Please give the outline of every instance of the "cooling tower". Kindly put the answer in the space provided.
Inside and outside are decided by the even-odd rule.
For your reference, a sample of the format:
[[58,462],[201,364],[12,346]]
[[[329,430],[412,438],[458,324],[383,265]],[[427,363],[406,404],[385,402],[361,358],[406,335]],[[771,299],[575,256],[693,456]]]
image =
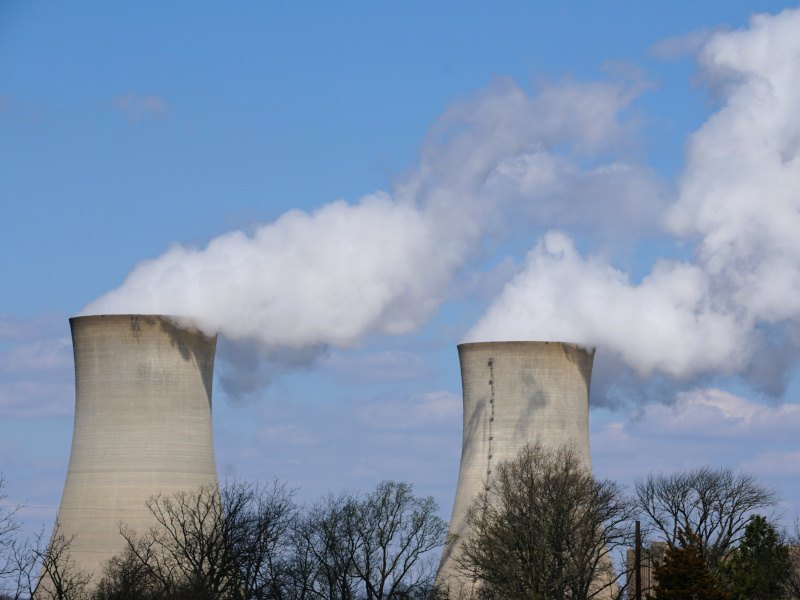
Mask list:
[[144,533],[154,523],[145,503],[153,495],[197,490],[201,485],[217,483],[211,424],[212,379],[216,339],[193,329],[185,328],[162,316],[126,315],[105,315],[70,318],[74,351],[76,390],[74,430],[68,471],[58,515],[59,532],[68,538],[74,536],[70,550],[71,557],[79,569],[94,573],[94,582],[98,582],[107,561],[125,546],[119,531],[120,523]]
[[452,540],[445,546],[437,578],[438,583],[458,588],[471,585],[457,571],[453,559],[458,551],[459,543],[468,533],[464,517],[478,494],[484,490],[497,464],[513,458],[526,444],[539,442],[546,447],[572,446],[589,469],[588,401],[594,350],[571,344],[551,342],[487,342],[458,345],[463,390],[463,432],[460,470],[448,537]]

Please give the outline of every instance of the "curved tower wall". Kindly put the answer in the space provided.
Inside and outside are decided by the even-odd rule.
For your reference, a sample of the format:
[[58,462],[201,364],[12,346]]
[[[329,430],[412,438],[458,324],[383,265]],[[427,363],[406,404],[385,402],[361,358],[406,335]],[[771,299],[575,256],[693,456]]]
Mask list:
[[458,550],[459,542],[468,533],[464,516],[476,497],[483,491],[497,464],[513,458],[526,444],[539,442],[546,447],[556,448],[566,444],[571,445],[591,470],[588,425],[588,403],[594,350],[571,344],[552,342],[484,342],[458,345],[463,390],[463,426],[462,451],[458,482],[449,531],[454,540],[445,546],[437,578],[438,583],[458,586],[471,584],[457,573],[452,559]]
[[108,559],[123,549],[124,541],[119,532],[120,522],[138,531],[145,531],[154,524],[145,503],[153,495],[195,490],[204,485],[217,483],[211,424],[212,380],[216,340],[196,330],[184,328],[161,316],[129,315],[106,315],[70,318],[74,350],[76,391],[74,430],[68,471],[58,515],[59,532],[68,538],[75,535],[69,551],[78,569],[94,572],[96,583]]

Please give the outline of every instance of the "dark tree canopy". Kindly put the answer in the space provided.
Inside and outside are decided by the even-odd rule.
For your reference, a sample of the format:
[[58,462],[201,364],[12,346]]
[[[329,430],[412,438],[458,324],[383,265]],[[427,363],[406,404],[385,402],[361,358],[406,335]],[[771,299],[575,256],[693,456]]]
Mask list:
[[682,529],[677,532],[675,545],[668,547],[663,561],[655,566],[654,573],[657,581],[654,591],[654,596],[647,596],[656,600],[732,600],[708,566],[702,552],[702,538],[689,530]]
[[779,600],[787,597],[787,585],[790,574],[791,565],[788,547],[782,542],[776,529],[765,517],[757,515],[750,519],[740,544],[724,560],[721,571],[725,577],[734,600]]

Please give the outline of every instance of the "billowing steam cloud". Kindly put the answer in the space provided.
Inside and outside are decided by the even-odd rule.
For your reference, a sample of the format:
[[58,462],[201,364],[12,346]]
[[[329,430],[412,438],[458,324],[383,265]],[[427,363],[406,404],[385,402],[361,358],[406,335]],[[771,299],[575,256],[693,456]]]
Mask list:
[[291,211],[250,235],[237,231],[213,239],[204,250],[177,245],[158,258],[139,264],[120,287],[84,308],[84,314],[136,312],[189,315],[208,332],[221,332],[229,339],[258,343],[263,347],[350,346],[369,333],[402,334],[422,326],[446,297],[449,282],[481,242],[482,237],[500,222],[493,191],[508,185],[508,173],[518,173],[524,163],[526,174],[516,181],[523,196],[528,185],[543,201],[527,210],[533,218],[572,220],[558,204],[558,190],[586,185],[587,180],[604,187],[621,202],[628,202],[633,188],[648,184],[648,172],[639,173],[634,186],[618,177],[622,164],[589,172],[551,150],[557,145],[570,144],[579,155],[589,155],[624,138],[625,125],[619,116],[635,95],[623,85],[566,83],[546,88],[533,99],[508,80],[497,80],[486,93],[453,108],[441,118],[424,144],[419,165],[395,187],[393,194],[377,193],[363,197],[357,204],[335,201],[311,213]]
[[642,376],[657,371],[676,377],[690,377],[709,371],[740,372],[762,368],[758,359],[766,344],[779,344],[782,354],[796,352],[797,340],[792,338],[800,310],[800,74],[800,9],[773,16],[757,16],[748,30],[712,35],[699,56],[703,72],[722,101],[721,108],[692,136],[677,199],[667,210],[662,221],[669,232],[697,246],[693,262],[658,261],[646,278],[636,283],[601,259],[581,257],[570,238],[563,233],[549,232],[529,254],[524,269],[510,282],[467,337],[471,339],[510,338],[568,339],[600,346],[617,354]]
[[[475,265],[484,267],[493,248],[503,248],[503,236],[538,238],[524,265],[465,338],[469,341],[495,339],[557,339],[597,345],[644,377],[656,372],[680,379],[718,371],[774,379],[774,360],[762,361],[765,349],[780,346],[785,368],[800,345],[793,335],[800,309],[800,39],[800,10],[755,18],[747,30],[710,35],[699,55],[701,67],[721,107],[690,139],[686,167],[670,203],[666,186],[647,168],[625,158],[635,152],[636,119],[629,116],[631,103],[645,87],[636,83],[550,83],[531,96],[508,80],[498,80],[485,92],[446,111],[424,143],[418,165],[389,192],[369,194],[352,205],[339,200],[310,213],[293,211],[247,235],[238,231],[218,237],[202,249],[174,246],[161,257],[139,264],[120,287],[86,307],[84,313],[143,312],[191,315],[201,327],[263,348],[349,346],[371,333],[400,334],[419,329],[448,297],[453,280]],[[583,256],[575,240],[599,242],[604,247],[656,231],[696,250],[691,260],[657,260],[647,277],[636,280],[613,266],[607,255]]]
[[366,332],[403,333],[420,326],[435,307],[452,270],[458,265],[468,234],[456,231],[450,239],[440,237],[435,215],[409,204],[397,203],[382,193],[363,198],[356,206],[337,201],[309,214],[294,210],[249,236],[237,231],[213,239],[204,250],[176,246],[157,259],[139,265],[122,286],[88,307],[87,311],[116,312],[129,310],[193,316],[204,329],[222,332],[231,339],[259,338],[271,345],[298,347],[323,343],[348,346]]

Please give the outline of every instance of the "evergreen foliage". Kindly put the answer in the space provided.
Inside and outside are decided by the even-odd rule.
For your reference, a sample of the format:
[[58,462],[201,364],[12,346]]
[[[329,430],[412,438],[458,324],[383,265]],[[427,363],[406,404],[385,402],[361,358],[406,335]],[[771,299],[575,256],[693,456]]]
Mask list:
[[782,542],[776,529],[765,517],[757,515],[750,519],[739,547],[733,550],[723,566],[722,571],[727,580],[730,591],[734,600],[779,600],[786,597],[786,584],[790,574],[791,565],[788,547]]
[[710,569],[703,555],[701,537],[687,528],[678,531],[676,545],[668,548],[663,561],[654,568],[656,581],[655,596],[648,595],[648,600],[734,600],[722,586]]

